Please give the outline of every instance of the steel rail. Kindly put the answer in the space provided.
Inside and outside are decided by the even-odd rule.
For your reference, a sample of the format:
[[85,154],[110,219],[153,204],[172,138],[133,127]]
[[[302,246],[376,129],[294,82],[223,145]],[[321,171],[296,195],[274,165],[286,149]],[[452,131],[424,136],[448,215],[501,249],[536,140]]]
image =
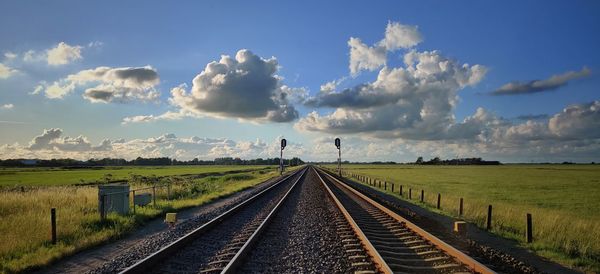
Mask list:
[[276,205],[269,213],[250,237],[238,251],[235,255],[224,268],[220,273],[225,274],[236,273],[237,268],[241,265],[243,261],[249,253],[252,248],[256,243],[262,233],[277,213],[281,206],[287,199],[290,194],[294,189],[300,180],[303,179],[304,174],[306,174],[307,168],[298,178],[289,189]]
[[[145,273],[147,269],[157,264],[162,260],[170,256],[189,243],[237,212],[250,203],[290,178],[301,172],[306,172],[307,167],[304,167],[293,172],[285,176],[272,185],[249,198],[223,213],[201,226],[197,228],[178,239],[163,247],[159,250],[153,253],[125,269],[120,272],[122,274]],[[304,173],[302,173],[301,178]]]
[[[478,273],[487,274],[493,274],[497,273],[469,256],[433,235],[411,222],[384,206],[377,202],[345,183],[331,175],[328,172],[320,171],[326,176],[338,185],[348,190],[360,198],[383,212],[390,217],[397,221],[405,224],[405,226],[416,233],[424,239],[428,241],[437,248],[443,251],[448,255],[454,258],[474,271]],[[328,189],[330,196],[334,194]],[[367,248],[371,244],[368,241]],[[324,182],[321,177],[324,185]]]
[[333,200],[348,222],[359,239],[363,244],[366,252],[371,258],[379,271],[385,273],[393,273],[391,269],[382,257],[369,240],[350,214],[335,195],[326,183],[318,172],[316,173],[325,189],[326,189],[330,196]]

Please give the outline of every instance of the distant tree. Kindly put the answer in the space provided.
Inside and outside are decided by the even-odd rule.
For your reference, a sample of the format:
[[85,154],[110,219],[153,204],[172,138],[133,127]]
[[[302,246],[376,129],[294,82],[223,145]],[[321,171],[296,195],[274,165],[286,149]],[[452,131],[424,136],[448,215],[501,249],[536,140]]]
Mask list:
[[423,162],[423,157],[418,157],[415,163],[418,164],[422,164]]

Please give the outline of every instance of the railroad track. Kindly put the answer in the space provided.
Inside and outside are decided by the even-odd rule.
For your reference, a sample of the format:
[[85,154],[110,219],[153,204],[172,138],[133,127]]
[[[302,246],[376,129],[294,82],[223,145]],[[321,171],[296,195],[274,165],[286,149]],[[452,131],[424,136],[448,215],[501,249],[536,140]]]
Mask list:
[[[378,272],[387,273],[496,273],[489,268],[434,236],[380,204],[324,171],[319,170],[318,175],[322,183],[351,226],[358,238],[349,237],[345,243],[351,251],[353,247],[363,247],[376,265]],[[351,258],[360,262],[364,262],[364,255],[359,254],[349,254]]]
[[239,264],[285,199],[303,177],[309,167],[305,167],[286,176],[271,186],[248,199],[156,252],[120,272],[120,273],[177,272],[225,273],[233,273]]

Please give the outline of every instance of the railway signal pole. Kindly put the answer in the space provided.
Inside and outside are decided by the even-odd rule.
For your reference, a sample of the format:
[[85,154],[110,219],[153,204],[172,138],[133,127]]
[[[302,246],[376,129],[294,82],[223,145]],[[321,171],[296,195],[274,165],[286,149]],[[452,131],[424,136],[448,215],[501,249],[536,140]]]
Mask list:
[[335,139],[335,144],[338,150],[338,176],[341,177],[341,150],[340,148],[341,144],[341,140],[338,138]]
[[282,175],[284,170],[283,153],[283,151],[287,143],[286,139],[281,139],[281,143],[280,158],[280,175]]

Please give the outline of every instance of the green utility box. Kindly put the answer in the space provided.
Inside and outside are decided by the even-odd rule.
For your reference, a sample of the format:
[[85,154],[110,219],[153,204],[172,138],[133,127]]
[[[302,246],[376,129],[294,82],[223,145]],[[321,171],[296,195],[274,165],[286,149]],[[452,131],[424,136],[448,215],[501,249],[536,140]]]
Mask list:
[[129,210],[129,184],[108,184],[106,185],[98,185],[98,199],[99,211],[102,216],[106,216],[107,213],[111,212],[115,212],[122,215],[128,214]]

